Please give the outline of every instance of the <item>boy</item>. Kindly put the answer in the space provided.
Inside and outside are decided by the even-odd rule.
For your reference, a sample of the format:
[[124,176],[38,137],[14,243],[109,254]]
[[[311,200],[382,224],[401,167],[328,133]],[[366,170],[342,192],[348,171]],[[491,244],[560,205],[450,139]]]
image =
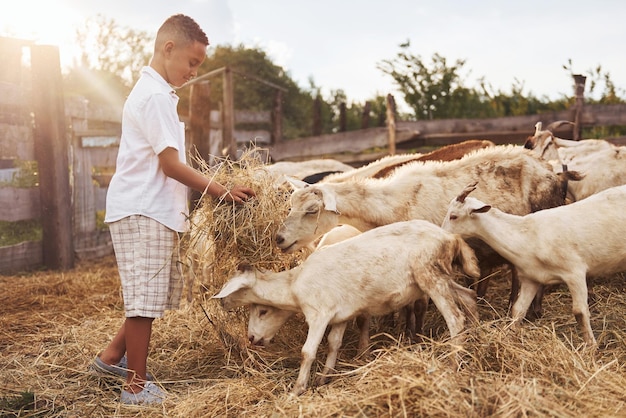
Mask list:
[[145,371],[153,320],[163,316],[165,310],[179,308],[183,282],[177,261],[178,232],[183,232],[187,227],[188,205],[187,195],[188,187],[215,197],[223,197],[226,201],[240,204],[256,194],[249,187],[236,186],[229,191],[223,186],[210,180],[186,164],[184,126],[177,114],[178,99],[172,86],[179,87],[197,75],[197,71],[204,60],[209,42],[205,33],[192,18],[179,14],[168,18],[158,30],[152,58],[148,67],[143,67],[141,76],[128,97],[123,110],[122,132],[115,173],[108,189],[105,220],[109,225],[122,285],[125,309],[125,321],[111,342],[95,359],[91,367],[99,373],[111,373],[127,377],[121,395],[121,402],[131,404],[160,403],[166,395]]

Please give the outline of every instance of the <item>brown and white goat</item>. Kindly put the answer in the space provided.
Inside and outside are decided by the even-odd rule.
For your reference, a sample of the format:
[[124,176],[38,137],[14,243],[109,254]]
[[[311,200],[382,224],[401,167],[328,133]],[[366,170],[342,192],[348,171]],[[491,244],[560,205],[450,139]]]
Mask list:
[[[296,190],[291,196],[291,210],[277,233],[276,242],[283,251],[294,251],[307,245],[338,224],[350,224],[363,231],[382,225],[409,219],[422,219],[440,225],[444,218],[449,201],[455,196],[453,192],[474,181],[481,181],[476,193],[481,198],[492,201],[495,207],[517,214],[525,214],[563,204],[567,181],[579,178],[572,172],[555,174],[549,163],[534,156],[530,150],[510,145],[490,147],[475,151],[458,160],[446,162],[431,161],[411,163],[400,167],[389,177],[381,179],[361,179],[336,183],[320,183]],[[476,250],[482,273],[507,262],[483,244],[473,240],[470,244]],[[478,296],[484,296],[486,289],[486,280],[481,280],[478,285]]]

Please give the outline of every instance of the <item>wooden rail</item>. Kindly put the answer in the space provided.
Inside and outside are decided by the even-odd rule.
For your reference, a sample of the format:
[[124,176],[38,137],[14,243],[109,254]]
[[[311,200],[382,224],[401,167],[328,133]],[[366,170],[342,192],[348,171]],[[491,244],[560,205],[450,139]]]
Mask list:
[[[408,150],[416,152],[459,142],[470,139],[488,139],[498,144],[523,144],[527,137],[534,133],[536,123],[542,121],[544,128],[550,123],[559,120],[573,121],[575,110],[570,110],[533,115],[498,118],[472,119],[451,119],[420,121],[396,121],[396,148],[404,152]],[[270,147],[269,152],[273,161],[298,161],[307,159],[324,157],[337,159],[347,163],[359,164],[376,159],[388,153],[388,135],[387,128],[373,128],[341,133],[310,137],[278,143]],[[596,126],[626,126],[626,105],[586,105],[580,114],[580,124],[585,127]],[[559,137],[573,139],[573,128],[564,125],[555,132]],[[617,144],[626,143],[625,138],[607,138]]]

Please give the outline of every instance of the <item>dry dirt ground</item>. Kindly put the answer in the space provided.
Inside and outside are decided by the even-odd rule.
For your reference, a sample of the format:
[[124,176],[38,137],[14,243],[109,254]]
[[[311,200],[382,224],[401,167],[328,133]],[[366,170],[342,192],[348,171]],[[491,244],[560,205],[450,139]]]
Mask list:
[[[355,360],[357,336],[353,326],[348,328],[335,375],[325,387],[311,387],[299,398],[287,394],[296,377],[306,328],[300,316],[291,319],[268,348],[253,348],[246,346],[246,309],[225,313],[217,303],[208,298],[215,289],[194,292],[193,301],[155,322],[148,366],[169,395],[163,406],[131,407],[118,404],[121,381],[98,379],[86,370],[95,355],[108,343],[123,320],[123,308],[113,256],[79,263],[75,269],[65,272],[38,271],[0,278],[0,417],[120,417],[307,416],[367,417],[426,416],[465,417],[621,417],[626,416],[626,306],[624,274],[594,280],[591,308],[593,329],[600,347],[595,351],[584,349],[572,312],[568,290],[559,287],[545,297],[543,318],[525,323],[519,330],[511,329],[507,314],[509,283],[506,276],[496,277],[480,307],[481,323],[469,329],[464,347],[448,345],[445,323],[432,305],[426,321],[431,340],[419,345],[411,345],[400,336],[398,327],[374,323],[371,355]],[[321,345],[314,371],[320,372],[325,355],[325,346]],[[459,370],[451,366],[452,352],[464,359]]]

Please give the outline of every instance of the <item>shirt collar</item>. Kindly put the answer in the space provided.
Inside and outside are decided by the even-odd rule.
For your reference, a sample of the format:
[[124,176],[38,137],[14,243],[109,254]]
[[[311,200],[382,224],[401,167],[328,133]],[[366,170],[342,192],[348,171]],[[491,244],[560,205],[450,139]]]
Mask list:
[[163,89],[163,91],[172,94],[176,96],[176,92],[174,88],[168,83],[166,81],[155,69],[149,66],[144,66],[141,71],[142,75],[146,75],[151,77],[161,85]]

